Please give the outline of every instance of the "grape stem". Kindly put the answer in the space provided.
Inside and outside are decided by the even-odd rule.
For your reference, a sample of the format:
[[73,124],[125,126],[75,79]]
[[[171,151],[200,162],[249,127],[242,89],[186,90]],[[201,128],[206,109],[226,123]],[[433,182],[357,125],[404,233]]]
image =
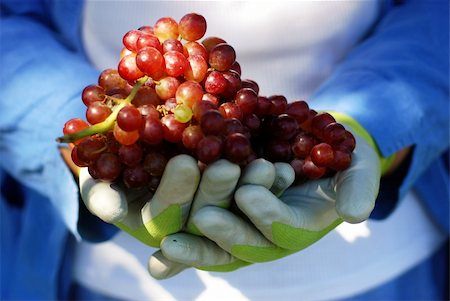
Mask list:
[[136,95],[140,87],[149,79],[145,76],[140,78],[133,87],[130,93],[126,98],[122,100],[112,109],[112,113],[102,122],[93,125],[87,128],[75,133],[65,135],[57,138],[56,141],[60,143],[70,143],[78,140],[85,137],[90,136],[94,134],[107,132],[112,129],[116,120],[118,114],[121,109],[126,106],[130,104]]

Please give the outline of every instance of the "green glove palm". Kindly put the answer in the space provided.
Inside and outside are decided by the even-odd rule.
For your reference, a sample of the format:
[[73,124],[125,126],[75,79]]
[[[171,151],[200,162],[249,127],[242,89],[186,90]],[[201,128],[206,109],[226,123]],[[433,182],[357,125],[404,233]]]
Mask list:
[[[258,160],[245,171],[234,196],[238,210],[228,210],[222,207],[206,205],[191,214],[190,221],[205,237],[196,236],[185,233],[178,233],[170,235],[161,241],[161,252],[152,257],[149,262],[149,272],[158,278],[174,275],[181,265],[193,266],[200,269],[216,271],[229,271],[251,263],[275,260],[303,249],[317,241],[343,221],[357,223],[367,219],[374,206],[379,187],[380,173],[380,163],[377,153],[365,140],[356,135],[357,142],[351,166],[346,170],[338,173],[333,177],[310,182],[292,187],[280,193],[292,183],[293,173],[288,171],[287,164],[280,168],[273,167],[275,176],[271,177],[264,171],[264,165],[270,166],[270,163]],[[163,265],[165,270],[163,275],[157,273]],[[215,268],[220,261],[220,269]]]
[[194,195],[198,187],[200,179],[200,172],[196,160],[186,155],[180,155],[169,160],[158,188],[153,195],[148,190],[122,189],[115,185],[93,179],[89,174],[86,168],[81,169],[79,179],[80,191],[83,200],[89,211],[106,222],[115,225],[149,246],[159,247],[161,240],[167,235],[181,230],[187,219]]

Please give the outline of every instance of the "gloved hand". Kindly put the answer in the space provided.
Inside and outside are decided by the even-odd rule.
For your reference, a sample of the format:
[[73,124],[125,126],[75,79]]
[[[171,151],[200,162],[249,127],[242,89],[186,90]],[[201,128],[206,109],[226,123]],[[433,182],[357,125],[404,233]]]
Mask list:
[[204,206],[191,214],[190,221],[205,237],[184,233],[178,233],[167,236],[161,241],[161,251],[154,254],[149,261],[149,271],[155,278],[163,278],[171,276],[181,270],[180,266],[188,265],[200,269],[214,271],[230,271],[251,263],[271,261],[304,249],[318,240],[342,222],[358,223],[367,219],[373,209],[378,192],[380,177],[380,160],[373,147],[356,134],[356,144],[351,165],[347,170],[337,173],[332,177],[309,182],[292,187],[281,193],[290,183],[294,173],[281,170],[288,170],[287,164],[280,168],[273,167],[275,176],[271,177],[265,170],[271,163],[258,160],[245,171],[234,196],[238,211],[229,210],[212,204]]
[[81,197],[89,211],[104,221],[115,225],[147,245],[158,247],[163,237],[181,230],[187,219],[194,195],[198,187],[200,179],[200,172],[196,160],[188,155],[177,155],[168,162],[159,186],[154,194],[146,190],[139,190],[120,188],[117,184],[113,184],[96,180],[91,177],[85,167],[80,170],[79,181]]

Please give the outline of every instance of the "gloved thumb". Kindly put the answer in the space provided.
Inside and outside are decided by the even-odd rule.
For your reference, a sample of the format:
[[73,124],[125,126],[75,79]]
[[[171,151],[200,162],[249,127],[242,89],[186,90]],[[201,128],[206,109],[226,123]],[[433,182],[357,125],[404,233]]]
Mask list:
[[354,134],[356,141],[356,146],[353,153],[351,166],[347,169],[339,173],[335,176],[336,198],[336,210],[339,216],[345,221],[351,223],[358,223],[367,219],[374,208],[376,199],[378,194],[381,174],[379,157],[373,148],[366,141],[358,135]]
[[96,180],[90,176],[87,168],[80,168],[79,181],[80,193],[84,203],[90,212],[97,216],[105,222],[113,224],[119,222],[124,219],[128,212],[128,205],[126,196],[122,189],[120,189],[109,182],[105,182]]

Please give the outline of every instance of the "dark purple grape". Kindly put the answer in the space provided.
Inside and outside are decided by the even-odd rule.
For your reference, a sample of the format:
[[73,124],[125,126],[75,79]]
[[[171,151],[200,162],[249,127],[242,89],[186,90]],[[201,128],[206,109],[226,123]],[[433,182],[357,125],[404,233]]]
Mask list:
[[291,160],[292,154],[291,147],[289,142],[285,140],[269,140],[265,145],[265,150],[264,148],[266,158],[273,162],[288,162]]
[[294,139],[291,145],[292,145],[292,150],[295,156],[295,157],[299,158],[304,159],[310,154],[311,150],[316,143],[315,139],[309,134],[305,132],[300,132]]
[[325,167],[320,167],[314,164],[310,157],[307,157],[304,162],[303,169],[303,174],[308,178],[314,180],[314,179],[318,179],[325,175],[326,169]]
[[293,118],[286,114],[282,114],[278,116],[272,121],[272,124],[270,134],[274,137],[278,139],[284,140],[288,140],[295,136],[297,134],[299,126],[298,125],[297,121]]
[[209,62],[210,66],[216,70],[221,71],[227,71],[232,65],[236,59],[236,54],[234,48],[230,45],[225,43],[221,43],[212,48],[209,55]]
[[229,135],[225,138],[223,150],[225,158],[234,163],[239,164],[245,161],[252,152],[251,145],[249,139],[244,135],[240,133],[234,133]]
[[123,171],[123,173],[122,178],[125,185],[129,188],[138,188],[145,187],[147,184],[150,178],[150,176],[141,165],[137,165],[137,166],[130,167],[126,167]]
[[146,154],[143,164],[144,169],[152,176],[162,176],[168,161],[166,157],[162,154],[158,152],[154,151]]
[[209,110],[208,112],[204,113],[200,121],[200,125],[203,133],[206,135],[220,135],[224,131],[225,125],[225,120],[221,113],[217,110]]
[[198,143],[196,151],[196,155],[199,160],[204,163],[207,164],[211,163],[219,159],[222,153],[222,143],[221,139],[216,136],[206,136]]
[[122,166],[119,158],[116,154],[108,153],[102,153],[99,158],[95,161],[94,165],[95,173],[98,178],[105,181],[113,181],[118,178],[122,170]]
[[258,97],[255,91],[249,88],[241,88],[241,89],[237,91],[235,98],[235,102],[240,108],[244,115],[252,113],[255,109],[257,105],[258,99]]
[[118,150],[118,155],[122,163],[123,163],[128,166],[134,166],[139,164],[142,159],[143,155],[143,152],[142,147],[137,144],[134,144],[130,145],[121,145]]

